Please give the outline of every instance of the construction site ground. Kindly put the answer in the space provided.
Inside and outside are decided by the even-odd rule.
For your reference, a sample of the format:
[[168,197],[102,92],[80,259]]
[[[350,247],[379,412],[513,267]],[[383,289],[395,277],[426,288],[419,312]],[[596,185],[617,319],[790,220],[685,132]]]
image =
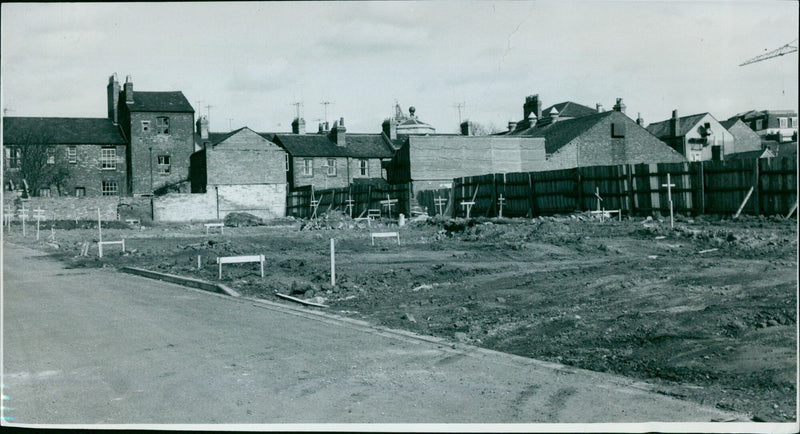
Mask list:
[[[283,219],[253,226],[214,228],[209,236],[201,223],[134,227],[116,222],[104,223],[103,241],[125,240],[126,253],[117,245],[105,245],[103,259],[97,255],[98,223],[66,221],[42,222],[37,242],[35,223],[28,222],[24,238],[18,222],[3,234],[7,241],[47,251],[72,267],[136,267],[223,283],[245,296],[291,303],[274,295],[280,293],[328,306],[317,309],[390,327],[538,359],[645,380],[655,385],[660,393],[750,415],[756,421],[785,422],[797,419],[797,220],[780,217],[748,216],[737,219],[708,216],[676,217],[674,230],[667,219],[627,218],[601,221],[584,214],[526,219],[420,219],[398,228],[396,221],[356,222],[336,212],[314,221]],[[258,263],[224,264],[220,281],[216,257],[260,254],[266,257],[266,278],[261,279]],[[331,285],[330,238],[335,239],[336,285]],[[399,231],[400,238],[376,238],[372,246],[371,232]],[[91,243],[87,256],[80,256],[85,242]]]

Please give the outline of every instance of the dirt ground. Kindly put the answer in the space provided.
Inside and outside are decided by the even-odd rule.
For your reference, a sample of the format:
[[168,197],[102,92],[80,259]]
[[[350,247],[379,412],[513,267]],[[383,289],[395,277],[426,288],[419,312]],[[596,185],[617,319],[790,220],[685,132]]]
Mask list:
[[[128,252],[120,252],[119,246],[106,246],[104,259],[97,258],[97,245],[92,243],[88,256],[78,256],[83,242],[97,240],[96,222],[58,222],[51,242],[50,223],[42,223],[40,241],[35,241],[35,222],[23,239],[19,224],[5,234],[6,240],[46,250],[73,267],[134,266],[218,282],[217,256],[265,254],[267,261],[267,278],[261,280],[257,264],[224,265],[222,282],[245,295],[289,303],[273,295],[278,292],[328,305],[324,310],[383,325],[543,360],[642,379],[656,385],[660,393],[751,415],[755,421],[796,421],[797,332],[797,220],[777,217],[745,217],[737,220],[705,216],[690,218],[677,216],[674,230],[667,221],[638,218],[600,221],[581,214],[530,219],[436,220],[412,222],[399,229],[394,222],[373,223],[370,228],[336,214],[314,222],[286,219],[259,226],[225,227],[225,233],[206,235],[202,225],[159,225],[140,229],[116,223],[103,230],[103,240],[125,239]],[[330,238],[336,239],[336,287],[330,284]],[[401,244],[390,238],[376,239],[373,247],[369,232],[400,231]]]

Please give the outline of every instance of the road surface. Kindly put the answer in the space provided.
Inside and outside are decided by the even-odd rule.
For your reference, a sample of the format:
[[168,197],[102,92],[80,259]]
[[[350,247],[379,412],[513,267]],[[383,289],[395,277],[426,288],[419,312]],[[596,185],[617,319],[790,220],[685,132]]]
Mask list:
[[255,424],[284,423],[456,423],[646,422],[655,421],[710,422],[744,417],[653,393],[646,384],[607,374],[589,372],[466,346],[430,342],[325,316],[303,313],[303,307],[284,308],[247,299],[226,297],[105,269],[69,269],[36,251],[4,243],[3,394],[8,397],[3,416],[15,424]]

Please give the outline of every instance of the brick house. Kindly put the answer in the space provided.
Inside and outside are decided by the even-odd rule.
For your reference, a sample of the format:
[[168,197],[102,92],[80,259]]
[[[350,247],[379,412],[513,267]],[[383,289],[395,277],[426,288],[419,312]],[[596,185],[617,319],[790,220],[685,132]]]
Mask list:
[[682,162],[687,160],[683,156],[668,146],[626,115],[620,99],[614,110],[582,116],[567,120],[561,120],[536,128],[517,129],[506,134],[510,136],[524,136],[545,139],[546,170],[550,170],[589,166],[671,162]]
[[678,118],[678,111],[674,110],[671,118],[663,121],[653,123],[647,126],[647,130],[691,161],[724,160],[724,156],[735,152],[735,146],[734,136],[709,113],[702,113]]
[[344,119],[340,118],[328,132],[322,123],[318,133],[305,134],[303,119],[294,119],[292,133],[262,134],[284,149],[288,153],[285,170],[287,183],[290,189],[311,185],[316,189],[348,187],[353,182],[377,178],[385,179],[381,162],[390,160],[394,152],[389,139],[382,134],[347,133],[344,124]]
[[225,214],[235,211],[249,213],[262,218],[272,218],[285,216],[286,192],[286,168],[287,154],[285,150],[257,133],[246,127],[227,133],[207,133],[207,120],[203,117],[198,122],[198,140],[205,147],[191,155],[191,193],[213,195],[218,218],[224,218]]
[[773,140],[781,143],[786,142],[797,141],[798,121],[798,115],[796,110],[751,110],[746,112],[738,114],[728,119],[740,119],[764,140]]
[[725,121],[721,121],[720,124],[731,133],[734,139],[734,150],[730,155],[753,152],[762,150],[762,144],[761,137],[757,134],[747,125],[740,119],[736,118],[732,118]]
[[54,170],[63,169],[66,174],[57,185],[49,183],[43,184],[35,191],[28,192],[35,196],[123,196],[128,194],[127,184],[127,143],[118,127],[107,118],[57,118],[35,117],[3,117],[4,176],[7,190],[20,189],[24,184],[21,179],[20,168],[22,154],[32,146],[47,147],[46,163],[41,171],[43,175]]
[[135,196],[150,195],[158,188],[188,181],[190,156],[194,150],[194,110],[181,91],[158,92],[142,91],[134,91],[132,82],[129,75],[122,89],[115,75],[111,75],[107,86],[109,119],[120,126],[130,145],[127,149],[129,192]]

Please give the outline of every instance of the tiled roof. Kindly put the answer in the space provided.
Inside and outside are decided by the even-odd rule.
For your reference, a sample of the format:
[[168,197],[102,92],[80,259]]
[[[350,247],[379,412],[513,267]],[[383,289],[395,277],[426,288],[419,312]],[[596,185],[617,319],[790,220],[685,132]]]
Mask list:
[[743,159],[766,158],[770,158],[775,156],[769,149],[762,149],[758,150],[742,152],[725,155],[725,160],[738,160]]
[[114,125],[110,119],[104,118],[60,118],[38,117],[3,117],[3,140],[5,144],[17,144],[24,145],[29,140],[30,132],[35,132],[34,137],[42,137],[51,144],[84,144],[115,145],[127,144],[118,127]]
[[547,116],[550,112],[552,108],[556,109],[560,117],[570,117],[575,118],[599,113],[596,110],[573,102],[568,101],[566,102],[559,103],[544,109],[542,112],[543,117]]
[[381,134],[346,134],[346,146],[339,146],[331,140],[327,134],[275,134],[273,141],[284,148],[294,157],[341,157],[364,158],[391,158],[393,153],[388,144]]
[[[127,105],[131,112],[195,112],[181,91],[154,92],[135,91],[133,95],[134,102]],[[120,100],[124,105],[124,93],[120,93]]]
[[[684,137],[704,116],[708,115],[708,112],[681,117],[679,118],[680,126],[677,137]],[[655,136],[659,138],[671,137],[670,125],[671,119],[649,124],[646,129]]]
[[606,117],[612,115],[615,111],[605,111],[607,112],[597,113],[572,119],[565,120],[550,124],[544,127],[535,127],[509,133],[513,136],[540,137],[545,138],[545,149],[546,153],[550,154],[554,153]]

